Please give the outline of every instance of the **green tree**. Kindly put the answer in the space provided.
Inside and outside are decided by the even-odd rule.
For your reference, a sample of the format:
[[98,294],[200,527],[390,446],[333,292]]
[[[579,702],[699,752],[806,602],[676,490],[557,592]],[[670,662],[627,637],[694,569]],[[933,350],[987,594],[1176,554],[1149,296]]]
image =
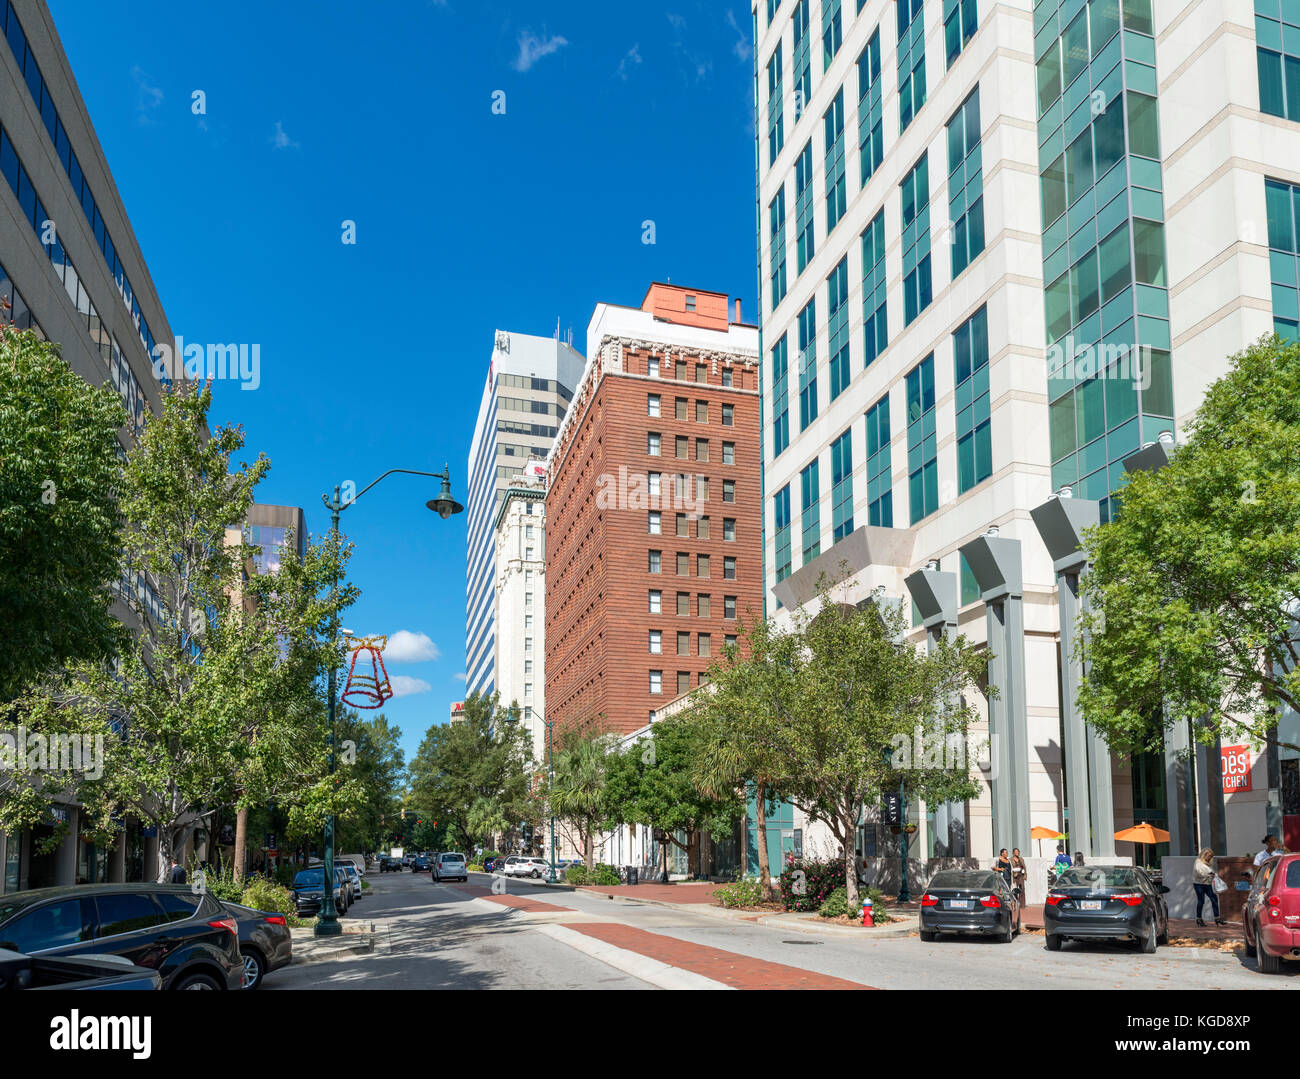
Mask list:
[[500,707],[498,696],[472,694],[465,700],[462,722],[431,727],[409,767],[410,802],[433,815],[468,855],[476,841],[488,839],[490,833],[504,831],[521,820],[532,819],[536,806],[531,794],[532,778],[531,739],[523,725],[515,721],[509,709]]
[[554,754],[554,778],[547,783],[546,795],[550,810],[559,820],[568,823],[576,834],[588,870],[595,867],[594,839],[610,813],[605,785],[609,758],[616,737],[587,730]]
[[[664,845],[664,873],[667,880],[669,843],[687,852],[689,862],[694,863],[702,829],[717,834],[727,834],[743,814],[743,802],[736,787],[706,794],[695,781],[694,761],[701,748],[700,728],[680,715],[653,724],[646,737],[609,756],[606,763],[607,825],[639,824],[664,832],[668,840]],[[687,833],[685,844],[675,836],[678,830]]]
[[56,347],[0,321],[0,623],[5,629],[5,662],[0,667],[0,705],[17,697],[26,685],[57,665],[82,659],[101,660],[116,652],[122,629],[110,614],[114,583],[119,578],[121,537],[116,491],[120,471],[118,431],[127,421],[120,399],[110,386],[93,388],[64,363]]
[[1093,530],[1085,541],[1092,566],[1083,586],[1091,611],[1081,620],[1086,677],[1079,699],[1086,719],[1118,753],[1160,749],[1164,730],[1190,718],[1195,737],[1208,745],[1217,738],[1293,746],[1276,740],[1281,704],[1300,709],[1300,464],[1300,346],[1266,338],[1232,357],[1230,371],[1210,387],[1189,428],[1189,436],[1162,470],[1132,474],[1118,495],[1120,510],[1113,520]]

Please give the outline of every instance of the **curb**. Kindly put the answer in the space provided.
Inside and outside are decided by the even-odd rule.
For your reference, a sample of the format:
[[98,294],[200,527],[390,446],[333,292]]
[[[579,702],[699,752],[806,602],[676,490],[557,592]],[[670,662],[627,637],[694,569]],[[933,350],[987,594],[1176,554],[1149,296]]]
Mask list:
[[562,926],[554,925],[538,925],[535,930],[600,962],[662,989],[679,990],[732,990],[730,986],[683,969],[674,967],[638,953],[603,942]]

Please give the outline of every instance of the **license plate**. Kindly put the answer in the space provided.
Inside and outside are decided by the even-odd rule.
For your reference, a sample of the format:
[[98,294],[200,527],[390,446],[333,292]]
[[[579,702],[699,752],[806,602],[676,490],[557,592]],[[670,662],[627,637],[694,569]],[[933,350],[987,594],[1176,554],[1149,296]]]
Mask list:
[[948,905],[950,909],[969,909],[972,901],[964,899],[956,899],[954,900],[949,900]]
[[1080,904],[1081,909],[1087,911],[1100,911],[1103,907],[1103,901],[1099,900],[1083,900]]

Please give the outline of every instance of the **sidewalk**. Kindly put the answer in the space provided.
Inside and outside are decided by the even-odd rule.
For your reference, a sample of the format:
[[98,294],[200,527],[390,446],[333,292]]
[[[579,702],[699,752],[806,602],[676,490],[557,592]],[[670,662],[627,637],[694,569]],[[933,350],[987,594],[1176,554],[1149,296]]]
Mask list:
[[613,898],[620,897],[680,905],[712,904],[714,892],[721,884],[708,882],[684,882],[671,884],[654,883],[610,886],[588,885],[579,886],[577,890]]

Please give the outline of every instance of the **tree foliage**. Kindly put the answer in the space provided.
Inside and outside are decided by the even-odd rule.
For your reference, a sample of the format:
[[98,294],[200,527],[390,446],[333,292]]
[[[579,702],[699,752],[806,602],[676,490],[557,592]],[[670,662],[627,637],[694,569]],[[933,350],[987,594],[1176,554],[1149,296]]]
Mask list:
[[594,869],[594,840],[610,811],[606,785],[609,755],[613,748],[614,736],[587,731],[567,740],[563,748],[554,754],[554,776],[548,782],[545,794],[551,811],[559,820],[570,825],[583,852],[585,866],[589,870]]

